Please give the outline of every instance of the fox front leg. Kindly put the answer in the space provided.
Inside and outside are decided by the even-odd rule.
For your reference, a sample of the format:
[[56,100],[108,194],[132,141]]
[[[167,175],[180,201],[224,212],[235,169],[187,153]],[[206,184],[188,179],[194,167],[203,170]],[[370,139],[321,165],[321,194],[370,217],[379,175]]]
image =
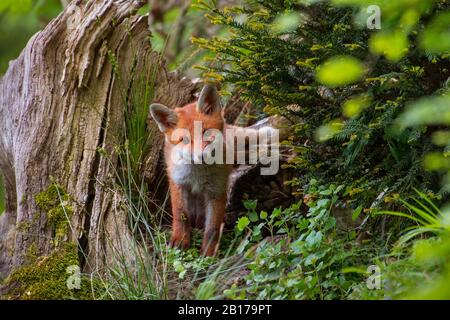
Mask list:
[[214,256],[218,249],[224,221],[226,205],[226,193],[220,197],[215,199],[209,198],[206,199],[206,216],[205,227],[202,246],[201,251],[202,255],[207,256]]
[[182,249],[186,249],[190,246],[191,230],[191,226],[190,217],[187,206],[186,202],[183,195],[183,190],[179,186],[172,182],[170,182],[170,190],[172,210],[172,215],[173,219],[172,224],[172,234],[170,244],[173,247],[177,247]]

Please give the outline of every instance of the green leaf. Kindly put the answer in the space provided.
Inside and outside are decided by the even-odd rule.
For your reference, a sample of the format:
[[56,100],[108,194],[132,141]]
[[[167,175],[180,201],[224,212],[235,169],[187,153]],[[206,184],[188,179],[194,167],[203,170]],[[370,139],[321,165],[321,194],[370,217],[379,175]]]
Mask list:
[[431,152],[427,154],[426,154],[423,161],[423,165],[426,170],[430,171],[434,171],[445,170],[445,169],[450,168],[450,159],[444,156],[442,153],[438,152]]
[[261,211],[260,216],[261,219],[266,219],[268,215],[269,214],[265,211]]
[[273,217],[271,218],[275,218],[281,215],[282,213],[282,212],[281,208],[275,208],[272,212],[271,216]]
[[215,290],[217,286],[215,281],[211,280],[205,280],[205,281],[201,283],[198,287],[196,291],[196,299],[199,300],[207,300],[212,299],[215,295]]
[[242,231],[249,225],[250,221],[248,217],[242,217],[240,218],[239,218],[237,223],[237,227],[239,231]]
[[302,253],[303,247],[304,242],[300,240],[297,240],[292,243],[291,243],[290,247],[293,253],[298,254]]
[[357,219],[362,211],[363,206],[359,205],[361,206],[359,206],[353,211],[352,215],[352,219],[353,221]]
[[243,201],[244,206],[246,209],[251,211],[256,209],[257,204],[257,200],[247,200]]
[[184,276],[187,270],[186,269],[182,262],[179,260],[175,260],[173,263],[174,270],[179,274],[179,278],[182,279]]
[[[313,254],[311,254],[307,256],[304,263],[305,265],[306,266],[313,265],[317,262],[318,258],[317,255]],[[313,279],[312,277],[311,279]]]
[[318,231],[319,232],[314,231],[310,231],[312,232],[307,236],[305,240],[307,244],[311,247],[312,247],[321,243],[323,236],[322,232]]
[[413,216],[401,212],[387,211],[379,211],[374,214],[376,215],[389,215],[403,217],[411,220],[416,222],[420,224],[423,224],[423,221],[418,219]]
[[351,118],[358,116],[364,109],[366,109],[370,102],[370,100],[365,96],[360,96],[349,99],[345,102],[343,106],[343,113],[346,117]]
[[401,31],[389,32],[380,32],[375,34],[370,38],[369,45],[372,52],[376,54],[384,55],[389,60],[395,62],[399,60],[405,56],[408,51],[408,42],[407,35]]
[[249,211],[248,216],[251,222],[255,222],[258,221],[258,217],[257,213],[253,211],[254,212],[250,212]]
[[315,139],[320,142],[323,142],[328,140],[332,138],[341,131],[344,127],[344,123],[339,119],[334,119],[328,123],[319,127],[315,132]]
[[421,35],[420,40],[420,44],[422,48],[432,53],[444,53],[450,51],[450,30],[449,26],[450,22],[450,12],[445,12],[435,17],[427,27]]
[[292,11],[288,11],[288,12],[281,14],[275,18],[275,19],[271,26],[272,31],[276,33],[285,33],[293,31],[297,29],[300,25],[302,21],[301,17],[298,12]]
[[330,59],[324,63],[318,68],[316,77],[319,82],[327,86],[332,87],[336,87],[351,84],[356,82],[362,78],[363,74],[363,67],[361,62],[357,59],[353,57],[349,56],[338,56]]
[[447,91],[446,95],[423,98],[409,105],[405,112],[396,120],[399,125],[404,127],[433,124],[442,125],[450,124],[450,91]]
[[328,208],[328,207],[330,204],[330,199],[321,199],[317,201],[317,208]]
[[146,4],[137,11],[137,14],[143,16],[149,13],[150,9],[150,7],[148,3]]
[[352,273],[365,274],[367,273],[367,269],[362,267],[346,267],[341,270],[342,273]]
[[333,193],[332,190],[328,189],[322,191],[320,191],[319,194],[324,195],[331,195]]
[[333,195],[334,193],[335,195],[339,193],[340,191],[344,189],[344,185],[340,185],[333,191]]
[[254,227],[252,231],[252,235],[253,237],[257,237],[257,236],[261,235],[261,230],[263,225],[261,224],[259,225]]

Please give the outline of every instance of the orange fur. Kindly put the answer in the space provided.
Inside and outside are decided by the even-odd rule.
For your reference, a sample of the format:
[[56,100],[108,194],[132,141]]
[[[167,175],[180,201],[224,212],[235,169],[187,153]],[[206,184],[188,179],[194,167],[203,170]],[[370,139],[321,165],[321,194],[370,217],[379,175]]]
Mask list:
[[[215,97],[206,95],[202,98],[206,101],[204,110],[196,105],[201,102],[189,104],[183,107],[172,110],[160,105],[155,107],[151,106],[151,113],[165,135],[165,145],[164,149],[170,188],[173,221],[172,230],[171,245],[182,248],[187,248],[190,244],[191,230],[193,226],[200,227],[204,224],[204,236],[201,251],[203,255],[212,256],[216,254],[224,221],[227,198],[227,183],[232,166],[224,164],[184,164],[174,163],[171,157],[174,148],[192,147],[193,141],[182,143],[179,138],[174,141],[172,134],[175,129],[184,129],[189,131],[194,138],[194,121],[201,121],[203,130],[216,129],[224,132],[226,126],[218,105],[218,101],[207,99]],[[202,141],[202,150],[209,142]]]

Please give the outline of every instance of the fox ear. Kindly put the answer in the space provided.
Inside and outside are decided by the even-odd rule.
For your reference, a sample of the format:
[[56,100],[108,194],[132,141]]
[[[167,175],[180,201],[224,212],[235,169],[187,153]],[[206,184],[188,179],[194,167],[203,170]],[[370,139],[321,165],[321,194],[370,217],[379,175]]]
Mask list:
[[155,103],[150,105],[150,113],[153,118],[156,122],[161,132],[165,133],[166,132],[171,128],[173,128],[176,124],[178,120],[177,114],[171,109],[161,104]]
[[197,112],[200,112],[206,114],[214,114],[212,113],[220,112],[221,108],[219,95],[215,86],[211,85],[205,85],[200,93],[198,101],[196,107]]

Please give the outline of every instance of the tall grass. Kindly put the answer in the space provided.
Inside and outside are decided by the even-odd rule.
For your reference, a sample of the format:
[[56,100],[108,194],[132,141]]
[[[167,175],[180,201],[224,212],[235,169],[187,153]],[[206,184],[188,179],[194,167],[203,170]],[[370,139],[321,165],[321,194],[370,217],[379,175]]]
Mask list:
[[[119,152],[117,165],[110,161],[111,168],[115,174],[115,180],[118,188],[114,193],[114,198],[122,204],[122,209],[126,212],[131,236],[122,235],[117,223],[114,237],[107,237],[106,241],[112,251],[113,263],[109,263],[104,281],[108,288],[109,297],[113,299],[171,299],[194,298],[210,299],[218,297],[223,291],[223,283],[244,266],[244,260],[237,256],[230,259],[232,255],[231,246],[224,257],[214,259],[200,257],[197,249],[191,249],[196,264],[200,266],[181,277],[174,266],[178,263],[184,263],[186,253],[167,246],[170,229],[164,226],[165,218],[170,215],[165,209],[169,196],[168,191],[163,183],[165,171],[157,172],[150,187],[143,177],[145,156],[149,153],[159,131],[147,128],[148,107],[153,101],[155,93],[155,84],[159,63],[152,66],[144,65],[143,69],[137,68],[140,52],[136,51],[133,55],[135,60],[130,75],[131,83],[127,83],[123,80],[122,73],[114,55],[110,51],[109,58],[120,85],[124,114],[120,140],[124,142],[115,149]],[[113,212],[116,223],[121,217],[123,212]],[[118,241],[112,242],[117,236],[121,236]]]
[[394,216],[406,218],[415,224],[403,230],[403,234],[400,238],[397,243],[400,246],[421,235],[428,233],[439,235],[450,232],[450,223],[448,215],[438,208],[428,196],[422,192],[416,189],[414,189],[418,196],[419,197],[411,197],[409,202],[400,198],[401,202],[407,210],[407,213],[394,211],[379,211],[377,214]]
[[[149,205],[153,200],[149,197],[144,181],[139,186],[131,176],[126,179],[118,179],[118,183],[122,192],[117,196],[122,198],[125,209],[128,214],[128,223],[131,233],[131,238],[120,234],[121,230],[117,229],[116,232],[120,239],[113,243],[110,239],[108,244],[112,251],[113,259],[115,263],[107,267],[110,281],[114,290],[112,290],[112,298],[133,299],[168,299],[168,251],[166,234],[162,228],[161,220],[156,221],[156,217],[162,218],[164,211],[164,202],[157,212],[151,212]],[[155,219],[151,220],[147,217],[152,215]],[[128,158],[129,154],[125,153],[124,157]]]
[[401,200],[407,212],[387,211],[380,211],[378,214],[405,218],[414,224],[403,230],[403,234],[397,242],[394,252],[403,254],[397,261],[387,260],[383,273],[388,292],[395,298],[404,299],[450,299],[450,290],[448,284],[450,280],[450,207],[439,208],[425,193],[415,189],[417,197],[411,197],[409,201]]
[[[152,186],[152,195],[142,176],[145,157],[148,153],[157,132],[150,132],[147,128],[148,105],[154,100],[156,72],[155,66],[144,66],[143,70],[138,70],[138,60],[141,54],[137,51],[133,53],[134,59],[128,84],[122,79],[120,67],[117,63],[113,54],[109,52],[109,57],[114,68],[116,77],[119,83],[124,109],[122,128],[120,140],[124,142],[116,148],[118,152],[118,161],[117,165],[110,162],[111,168],[115,174],[117,189],[114,193],[114,197],[122,204],[122,208],[127,214],[127,223],[129,227],[131,236],[127,234],[122,234],[115,219],[115,236],[107,239],[113,262],[107,266],[107,280],[111,287],[110,293],[112,298],[131,299],[163,299],[168,297],[167,282],[168,275],[166,237],[162,227],[162,219],[168,195],[164,199],[162,203],[157,203],[153,197],[157,190],[158,186]],[[119,212],[113,216],[118,218],[124,213]],[[113,242],[117,237],[118,241]]]

